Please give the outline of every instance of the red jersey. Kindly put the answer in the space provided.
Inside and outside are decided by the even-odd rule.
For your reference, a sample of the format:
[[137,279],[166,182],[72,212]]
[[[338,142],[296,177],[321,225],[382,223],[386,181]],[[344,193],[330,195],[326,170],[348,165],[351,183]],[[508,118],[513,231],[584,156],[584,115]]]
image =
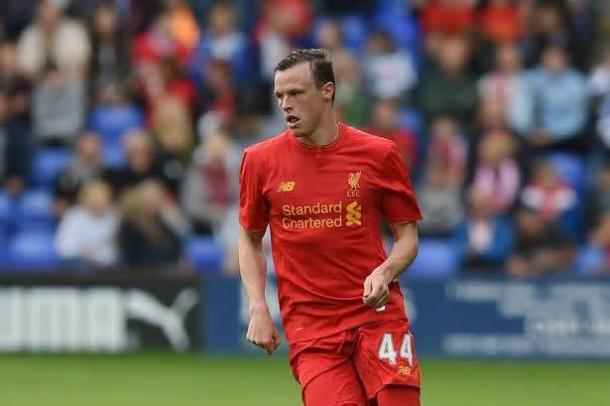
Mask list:
[[396,145],[390,141],[339,123],[339,137],[331,144],[322,147],[309,146],[297,140],[290,130],[245,150],[240,175],[240,223],[247,230],[261,230],[270,225],[273,256],[278,283],[278,293],[284,328],[290,343],[328,336],[369,323],[387,320],[406,320],[403,297],[397,281],[390,284],[391,297],[383,311],[378,311],[362,303],[364,279],[387,258],[382,242],[380,225],[383,218],[390,223],[402,223],[422,219],[407,173],[406,166]]

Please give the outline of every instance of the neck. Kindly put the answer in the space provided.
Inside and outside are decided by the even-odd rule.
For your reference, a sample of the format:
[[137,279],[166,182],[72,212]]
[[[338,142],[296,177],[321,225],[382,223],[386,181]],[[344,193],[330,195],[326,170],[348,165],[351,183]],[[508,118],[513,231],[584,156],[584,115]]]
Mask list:
[[319,126],[311,134],[298,138],[302,142],[308,145],[315,146],[322,146],[331,144],[339,137],[339,130],[338,125],[333,113],[331,113],[322,118]]

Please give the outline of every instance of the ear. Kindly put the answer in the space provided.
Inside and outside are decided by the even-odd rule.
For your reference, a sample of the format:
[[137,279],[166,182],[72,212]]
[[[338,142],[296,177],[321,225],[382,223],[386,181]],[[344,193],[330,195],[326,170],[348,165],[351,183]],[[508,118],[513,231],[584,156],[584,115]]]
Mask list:
[[332,101],[335,90],[335,85],[331,82],[327,82],[327,83],[323,85],[321,90],[323,98],[327,101]]

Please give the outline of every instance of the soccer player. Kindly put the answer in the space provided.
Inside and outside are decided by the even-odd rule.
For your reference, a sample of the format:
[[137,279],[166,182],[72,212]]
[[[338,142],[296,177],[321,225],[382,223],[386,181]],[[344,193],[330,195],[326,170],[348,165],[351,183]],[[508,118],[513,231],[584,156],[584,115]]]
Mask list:
[[[275,68],[274,91],[288,128],[285,132],[245,150],[240,175],[240,221],[239,260],[242,279],[249,301],[250,318],[247,339],[271,355],[281,342],[265,300],[266,267],[261,241],[268,225],[271,231],[272,251],[278,281],[279,299],[283,324],[289,345],[291,368],[302,389],[305,406],[366,405],[391,406],[419,406],[420,373],[397,276],[412,263],[417,253],[418,239],[415,223],[421,217],[401,153],[393,142],[366,133],[336,121],[333,111],[335,84],[332,63],[326,50],[318,49],[293,50]],[[390,255],[386,255],[382,242],[380,227],[383,218],[391,225],[395,239]]]

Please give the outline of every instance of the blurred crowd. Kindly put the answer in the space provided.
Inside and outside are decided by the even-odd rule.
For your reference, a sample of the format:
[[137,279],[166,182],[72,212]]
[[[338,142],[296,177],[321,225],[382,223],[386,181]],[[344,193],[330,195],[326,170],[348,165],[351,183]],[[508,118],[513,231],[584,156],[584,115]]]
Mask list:
[[236,274],[238,174],[242,149],[284,130],[284,123],[272,96],[273,67],[294,47],[323,47],[331,50],[337,79],[336,110],[340,120],[395,141],[406,159],[422,210],[420,259],[414,273],[451,277],[454,273],[505,274],[519,278],[573,273],[585,275],[610,274],[610,2],[603,0],[245,0],[221,1],[150,0],[3,0],[0,9],[0,269],[126,270],[140,272],[223,269],[228,274]]

